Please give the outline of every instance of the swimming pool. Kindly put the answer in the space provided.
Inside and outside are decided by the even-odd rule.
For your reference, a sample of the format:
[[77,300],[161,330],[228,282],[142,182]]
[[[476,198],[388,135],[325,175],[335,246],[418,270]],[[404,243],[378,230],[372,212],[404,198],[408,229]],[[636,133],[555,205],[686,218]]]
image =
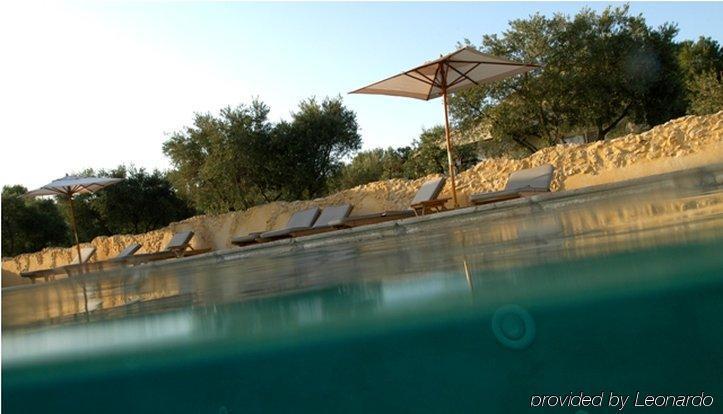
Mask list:
[[[715,166],[648,179],[497,204],[249,248],[19,288],[3,289],[3,408],[11,412],[208,412],[215,413],[291,411],[298,412],[538,412],[535,397],[557,397],[551,412],[619,412],[611,396],[630,396],[625,411],[635,410],[635,397],[704,394],[714,398],[713,407],[695,407],[695,412],[720,412],[723,364],[723,258],[719,252],[723,233],[723,166]],[[559,406],[565,395],[604,396],[602,406]]]

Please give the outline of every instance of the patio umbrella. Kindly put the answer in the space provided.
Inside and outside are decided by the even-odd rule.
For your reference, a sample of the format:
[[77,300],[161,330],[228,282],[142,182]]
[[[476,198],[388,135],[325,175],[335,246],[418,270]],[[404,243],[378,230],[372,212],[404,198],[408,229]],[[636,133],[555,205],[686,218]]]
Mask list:
[[448,157],[448,163],[454,203],[455,207],[458,207],[452,151],[453,147],[450,136],[448,113],[448,94],[460,90],[473,86],[488,83],[526,72],[538,67],[538,65],[515,62],[502,58],[484,54],[470,47],[465,47],[454,52],[386,79],[349,93],[390,95],[428,100],[442,96],[444,105],[445,123],[445,134]]
[[28,197],[55,195],[65,196],[69,204],[72,229],[74,234],[78,257],[80,263],[81,253],[76,222],[73,204],[73,196],[77,194],[89,193],[93,193],[123,180],[120,178],[90,177],[67,176],[56,180],[35,190],[30,191],[23,196]]

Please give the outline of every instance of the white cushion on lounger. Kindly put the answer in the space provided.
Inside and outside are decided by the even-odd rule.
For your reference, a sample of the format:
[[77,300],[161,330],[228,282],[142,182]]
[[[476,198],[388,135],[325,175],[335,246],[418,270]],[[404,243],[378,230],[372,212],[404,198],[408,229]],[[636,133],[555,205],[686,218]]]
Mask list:
[[545,190],[549,191],[550,186],[554,169],[552,165],[549,164],[545,164],[540,166],[528,169],[519,170],[511,174],[505,187],[505,190],[513,190],[528,189]]
[[320,215],[320,211],[319,207],[314,207],[309,209],[294,213],[284,228],[263,233],[260,236],[261,239],[279,237],[289,235],[294,231],[305,230],[311,228],[319,216]]
[[341,205],[332,206],[324,208],[319,217],[314,224],[312,228],[317,228],[328,227],[333,226],[333,224],[345,219],[348,216],[352,209],[352,206],[349,204],[343,204]]
[[436,199],[444,186],[445,178],[441,177],[442,178],[433,179],[426,182],[422,185],[409,205],[414,205],[423,202],[430,201]]

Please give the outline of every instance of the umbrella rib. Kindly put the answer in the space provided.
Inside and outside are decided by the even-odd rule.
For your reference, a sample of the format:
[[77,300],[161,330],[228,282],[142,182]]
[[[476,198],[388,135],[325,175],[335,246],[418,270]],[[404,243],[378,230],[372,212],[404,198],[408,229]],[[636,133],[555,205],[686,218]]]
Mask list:
[[[406,72],[403,74],[416,80],[432,86],[434,85],[432,81],[427,78],[427,77],[420,73],[420,75],[424,78],[420,78],[416,76],[411,76],[413,75],[409,72]],[[420,72],[415,72],[418,73]]]
[[437,81],[437,75],[440,68],[443,64],[441,61],[437,66],[434,77],[430,78],[417,70],[414,71],[424,77],[430,80],[432,86],[434,86],[441,87],[441,86]]
[[459,83],[464,79],[466,79],[478,86],[480,84],[467,76],[471,71],[477,68],[480,64],[481,63],[477,63],[471,68],[465,72],[463,73],[454,67],[450,65],[450,69],[451,68],[460,75],[460,76],[447,86],[451,87]]
[[433,83],[434,83],[434,79],[427,76],[423,73],[421,72],[417,69],[416,69],[412,72],[414,72]]
[[57,190],[58,189],[43,187],[42,187],[39,189],[46,190],[52,192],[57,195],[58,194],[62,194],[62,192]]
[[496,65],[509,66],[532,67],[541,67],[540,65],[534,64],[525,63],[505,62],[481,61],[457,60],[449,60],[449,62],[454,63],[470,63],[485,64]]
[[441,66],[442,68],[442,63],[441,63],[437,65],[437,66],[434,77],[435,83],[432,84],[429,90],[426,101],[427,100],[429,100],[433,91],[434,86],[439,86],[437,85],[436,84],[436,80],[439,73]]

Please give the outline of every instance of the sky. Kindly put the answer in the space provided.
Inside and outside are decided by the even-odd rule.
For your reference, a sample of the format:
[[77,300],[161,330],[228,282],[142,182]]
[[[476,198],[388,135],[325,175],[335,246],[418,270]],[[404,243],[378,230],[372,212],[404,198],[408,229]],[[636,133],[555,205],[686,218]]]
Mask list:
[[[394,97],[346,94],[353,90],[455,50],[457,43],[467,38],[477,45],[484,34],[503,33],[511,19],[524,18],[536,12],[573,14],[585,5],[598,10],[612,3],[527,3],[237,3],[103,2],[32,3],[17,1],[0,7],[0,185],[21,184],[32,189],[66,174],[90,168],[113,168],[121,164],[165,170],[171,166],[161,147],[170,134],[192,124],[194,112],[217,112],[224,107],[248,103],[256,96],[271,107],[271,120],[289,119],[301,99],[342,95],[345,105],[356,112],[364,149],[410,145],[423,129],[443,123],[442,100],[423,101]],[[650,26],[677,21],[680,31],[679,40],[708,36],[723,44],[723,3],[644,3],[632,3],[631,12],[644,14]]]

